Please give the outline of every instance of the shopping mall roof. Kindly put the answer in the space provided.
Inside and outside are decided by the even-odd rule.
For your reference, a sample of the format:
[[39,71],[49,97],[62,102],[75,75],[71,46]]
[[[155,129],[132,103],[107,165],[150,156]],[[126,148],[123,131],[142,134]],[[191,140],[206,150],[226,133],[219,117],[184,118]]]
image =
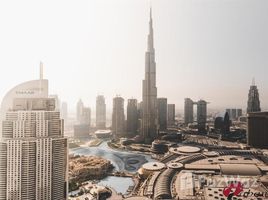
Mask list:
[[240,164],[220,164],[221,172],[224,175],[233,175],[250,176],[256,176],[261,175],[261,171],[260,170],[256,165],[252,164],[246,164],[248,165]]

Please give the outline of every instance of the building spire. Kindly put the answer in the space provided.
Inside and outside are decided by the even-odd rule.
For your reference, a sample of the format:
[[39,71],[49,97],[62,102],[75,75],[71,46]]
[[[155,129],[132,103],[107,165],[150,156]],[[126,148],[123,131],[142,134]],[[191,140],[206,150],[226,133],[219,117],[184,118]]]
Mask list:
[[253,77],[252,82],[252,86],[255,86],[255,77]]
[[43,78],[43,64],[41,60],[40,62],[40,80],[44,79]]
[[153,26],[152,11],[152,7],[150,7],[150,15],[149,28],[148,43],[148,52],[152,52],[154,51],[154,47],[153,42],[154,41],[153,36]]
[[150,21],[152,21],[152,6],[150,4]]

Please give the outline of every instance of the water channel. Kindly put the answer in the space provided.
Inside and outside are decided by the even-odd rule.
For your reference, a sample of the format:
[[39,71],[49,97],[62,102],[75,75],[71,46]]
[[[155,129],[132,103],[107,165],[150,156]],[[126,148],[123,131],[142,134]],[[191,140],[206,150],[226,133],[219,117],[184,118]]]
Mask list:
[[[111,162],[114,166],[116,171],[124,171],[132,173],[135,173],[143,164],[147,162],[154,161],[151,157],[151,156],[140,153],[136,153],[124,151],[120,151],[112,149],[107,145],[107,142],[103,142],[102,144],[97,147],[81,147],[73,149],[70,149],[69,153],[71,154],[80,155],[88,155],[99,156],[111,161]],[[108,176],[100,181],[99,184],[102,185],[111,187],[117,191],[123,194],[127,192],[128,187],[134,185],[134,183],[131,178],[122,177],[118,177]]]

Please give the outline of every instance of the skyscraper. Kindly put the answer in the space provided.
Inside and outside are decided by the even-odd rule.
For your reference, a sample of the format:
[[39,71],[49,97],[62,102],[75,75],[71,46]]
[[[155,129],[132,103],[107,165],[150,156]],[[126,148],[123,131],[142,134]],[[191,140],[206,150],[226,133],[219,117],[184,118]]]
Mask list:
[[226,134],[230,133],[230,128],[231,124],[230,117],[228,112],[226,112],[224,118],[223,123],[223,127],[222,134]]
[[167,113],[168,113],[167,108],[167,98],[159,98],[157,99],[158,111],[158,118],[159,130],[163,131],[167,129],[167,116],[168,118]]
[[152,12],[150,8],[149,36],[148,34],[147,43],[147,50],[145,54],[145,78],[143,81],[143,93],[142,97],[143,101],[142,118],[142,136],[144,139],[144,143],[149,143],[153,141],[157,136],[158,132],[157,106],[157,99],[156,76],[156,71],[155,54],[153,34],[153,29]]
[[247,144],[255,148],[268,148],[268,112],[258,112],[254,113],[248,113],[248,118],[247,123],[248,121],[247,140]]
[[84,104],[80,98],[76,106],[76,112],[77,120],[78,124],[89,125],[91,124],[91,109],[89,107],[85,107]]
[[103,95],[99,95],[98,97],[97,95],[96,102],[96,127],[99,129],[105,129],[106,127],[106,108],[105,99]]
[[124,107],[124,99],[122,97],[118,97],[118,96],[113,99],[113,105],[112,122],[112,130],[114,135],[119,137],[125,134],[125,124]]
[[138,110],[137,99],[128,99],[127,110],[127,130],[128,134],[133,135],[135,135],[137,133],[138,127]]
[[83,137],[88,137],[89,135],[91,123],[91,110],[89,107],[85,107],[81,99],[80,99],[78,103],[77,104],[77,124],[74,125],[74,137],[78,138]]
[[168,110],[167,108],[168,116],[168,126],[173,126],[175,123],[175,104],[168,104]]
[[189,98],[185,98],[184,111],[184,120],[185,124],[193,123],[194,121],[194,110],[193,112],[194,102]]
[[203,132],[201,133],[205,132],[207,119],[207,102],[203,100],[199,100],[197,103],[197,119],[198,129],[200,133]]
[[249,95],[248,93],[248,98],[247,113],[254,112],[260,112],[261,110],[260,105],[259,94],[256,84],[255,86],[255,82],[254,79],[251,86],[250,85]]
[[35,80],[23,83],[9,91],[3,100],[2,105],[2,134],[0,144],[0,200],[10,199],[19,200],[52,200],[56,199],[63,200],[67,199],[68,183],[68,173],[67,169],[68,161],[68,145],[67,140],[64,136],[63,121],[60,117],[60,112],[56,110],[55,99],[48,97],[48,81],[41,78],[41,75],[40,80]]
[[91,125],[91,109],[88,107],[83,107],[82,111],[80,124]]
[[142,113],[143,106],[143,102],[142,101],[138,103],[138,132],[141,133],[142,131],[142,123],[143,111]]
[[81,99],[80,98],[76,106],[76,118],[77,122],[79,122],[80,124],[82,117],[82,116],[84,105]]

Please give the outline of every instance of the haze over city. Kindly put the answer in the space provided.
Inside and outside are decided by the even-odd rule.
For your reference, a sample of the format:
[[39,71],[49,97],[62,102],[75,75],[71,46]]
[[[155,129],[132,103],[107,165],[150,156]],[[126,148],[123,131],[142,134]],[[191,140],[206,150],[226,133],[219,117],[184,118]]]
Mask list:
[[82,0],[45,0],[11,0],[0,3],[0,64],[1,68],[0,107],[0,200],[172,200],[203,200],[228,199],[247,200],[268,198],[268,93],[267,74],[268,56],[267,1],[261,0]]
[[259,89],[262,108],[268,108],[268,86],[266,77],[268,72],[268,26],[268,2],[264,0],[240,0],[233,1],[225,0],[205,0],[201,3],[197,0],[168,0],[155,0],[151,2],[143,0],[122,0],[108,1],[101,0],[79,1],[65,0],[51,1],[28,0],[24,1],[12,0],[0,2],[0,23],[2,28],[0,34],[0,50],[2,57],[0,61],[2,72],[0,76],[1,81],[0,98],[14,85],[27,80],[38,79],[39,73],[39,62],[43,61],[45,78],[49,79],[51,93],[58,94],[61,100],[67,101],[72,109],[80,97],[89,106],[94,107],[96,96],[103,93],[107,100],[107,106],[111,108],[112,98],[119,93],[125,99],[133,97],[141,99],[142,80],[144,76],[144,55],[148,30],[148,12],[151,4],[153,9],[154,37],[156,60],[158,97],[167,97],[170,103],[175,103],[180,110],[183,106],[185,96],[195,99],[204,98],[211,103],[210,108],[240,107],[245,108],[250,84],[254,76]]

